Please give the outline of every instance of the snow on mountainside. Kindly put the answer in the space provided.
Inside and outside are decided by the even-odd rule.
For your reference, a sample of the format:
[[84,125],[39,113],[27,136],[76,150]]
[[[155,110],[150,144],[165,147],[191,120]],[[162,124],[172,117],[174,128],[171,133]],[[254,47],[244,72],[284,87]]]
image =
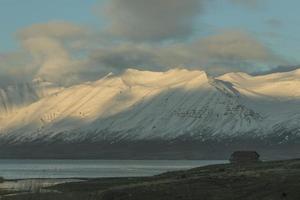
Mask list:
[[29,83],[21,83],[0,88],[0,116],[5,116],[12,113],[20,108],[27,106],[36,101],[37,101],[42,98],[52,94],[59,91],[61,88],[58,87],[51,83],[44,81],[40,79],[35,79],[33,82]]
[[231,86],[235,89],[240,93],[243,100],[244,104],[258,112],[263,113],[267,117],[267,121],[273,125],[278,123],[282,123],[282,121],[288,121],[298,119],[300,115],[300,69],[288,72],[276,73],[260,76],[251,76],[247,74],[243,73],[229,73],[216,78],[220,80],[228,82],[233,85]]
[[247,74],[243,73],[229,73],[217,78],[231,83],[238,89],[242,92],[247,94],[251,94],[250,93],[262,96],[267,96],[285,100],[288,99],[300,98],[300,92],[299,88],[300,82],[300,69],[288,72],[270,74],[261,76],[251,76]]
[[152,72],[129,69],[124,74],[117,76],[110,74],[98,81],[86,83],[64,89],[54,93],[40,96],[29,87],[26,90],[22,89],[26,94],[16,92],[12,94],[12,99],[20,99],[18,95],[22,97],[20,102],[32,102],[25,106],[17,107],[15,112],[0,121],[0,138],[10,142],[51,141],[101,141],[142,140],[157,139],[172,140],[185,137],[193,138],[197,140],[218,139],[244,136],[261,138],[274,134],[291,133],[299,136],[300,102],[300,72],[296,71],[260,76],[252,76],[242,73],[230,73],[216,78],[208,77],[204,71],[190,71],[182,69],[175,69],[165,72]]

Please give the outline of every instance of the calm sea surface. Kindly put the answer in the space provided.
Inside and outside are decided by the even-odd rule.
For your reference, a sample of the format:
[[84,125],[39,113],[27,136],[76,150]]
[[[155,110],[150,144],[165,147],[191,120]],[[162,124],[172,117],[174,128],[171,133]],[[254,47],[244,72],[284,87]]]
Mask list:
[[178,160],[174,161],[136,160],[0,160],[0,177],[7,179],[43,178],[85,178],[110,177],[143,176],[155,175],[164,172],[190,168],[214,164],[226,163],[227,161],[220,160],[208,161],[203,161],[199,160],[195,161]]

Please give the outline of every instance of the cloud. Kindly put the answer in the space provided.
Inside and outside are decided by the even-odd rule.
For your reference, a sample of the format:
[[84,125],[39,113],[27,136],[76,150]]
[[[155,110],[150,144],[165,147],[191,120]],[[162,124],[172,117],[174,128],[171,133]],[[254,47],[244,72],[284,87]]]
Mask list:
[[21,49],[13,53],[0,54],[0,87],[7,85],[22,82],[27,82],[32,80],[35,78],[39,78],[64,85],[70,85],[90,80],[95,80],[108,73],[108,69],[100,66],[87,56],[96,46],[100,45],[104,46],[108,44],[99,36],[97,32],[92,31],[85,27],[66,22],[49,22],[47,23],[35,24],[31,26],[23,28],[17,32],[16,36],[21,45]]
[[207,56],[210,60],[220,62],[224,61],[241,62],[262,62],[276,61],[277,57],[263,44],[248,33],[240,31],[226,31],[219,34],[208,37],[199,41],[198,45],[203,54]]
[[35,24],[21,30],[16,34],[21,43],[24,50],[29,53],[31,60],[29,65],[35,76],[43,78],[50,81],[59,82],[70,82],[70,79],[76,79],[75,75],[77,74],[80,61],[72,55],[76,53],[73,46],[79,42],[85,40],[89,33],[85,28],[77,25],[65,22],[49,22],[44,24]]
[[230,0],[232,3],[243,6],[249,8],[257,8],[258,6],[263,0]]
[[70,70],[69,68],[72,62],[69,53],[60,42],[54,39],[45,37],[39,37],[37,38],[32,38],[24,40],[23,43],[24,48],[30,52],[33,57],[33,64],[37,66],[38,70],[36,75],[42,77],[47,77],[47,79],[54,80],[60,76],[65,74],[65,72]]
[[16,83],[17,82],[24,82],[32,80],[32,71],[30,70],[30,66],[26,65],[31,61],[28,57],[25,52],[21,52],[8,53],[4,53],[0,54],[0,86],[5,86]]
[[[105,38],[97,39],[98,35],[85,30],[86,28],[63,22],[65,26],[62,29],[61,23],[55,22],[56,23],[37,24],[21,30],[17,34],[23,48],[21,52],[8,55],[4,55],[0,56],[0,64],[1,74],[7,74],[11,80],[31,80],[35,77],[40,77],[46,80],[66,85],[70,85],[86,81],[90,81],[98,79],[110,72],[120,73],[128,68],[136,68],[146,70],[164,70],[176,67],[181,67],[204,70],[213,75],[217,75],[232,71],[236,71],[255,72],[263,66],[273,66],[281,64],[285,64],[283,60],[275,54],[265,45],[248,33],[234,30],[221,32],[205,37],[195,38],[189,41],[180,41],[169,43],[148,43],[132,41],[121,42],[109,40],[105,42]],[[9,80],[3,78],[4,82],[9,82]]]
[[170,40],[189,37],[194,33],[195,29],[194,23],[199,13],[200,15],[206,0],[150,0],[110,0],[105,10],[106,16],[110,23],[108,27],[107,32],[115,36],[133,41],[155,41]]
[[298,65],[294,65],[296,66],[290,65],[292,66],[286,65],[288,66],[279,66],[263,71],[258,71],[251,74],[256,75],[265,75],[273,73],[277,73],[288,72],[300,69],[300,66]]
[[112,69],[112,71],[121,71],[129,67],[136,67],[142,69],[153,70],[171,68],[180,66],[184,66],[190,68],[194,68],[203,69],[213,74],[218,74],[230,71],[241,71],[252,72],[260,68],[259,64],[264,65],[272,65],[276,63],[281,63],[285,62],[264,45],[249,34],[241,31],[226,31],[204,38],[200,38],[189,43],[179,43],[168,45],[158,45],[129,43],[111,46],[110,48],[105,48],[94,51],[90,59],[102,66]]
[[159,58],[158,54],[162,49],[161,45],[156,47],[152,45],[141,44],[131,43],[121,43],[123,44],[113,45],[109,47],[100,48],[92,52],[89,59],[100,66],[105,67],[115,72],[121,71],[129,67],[137,67],[151,69],[155,69],[159,64],[159,69],[163,68],[162,67],[161,59]]
[[25,40],[29,38],[50,37],[50,38],[63,39],[72,39],[80,37],[86,35],[88,32],[85,28],[68,22],[51,21],[53,22],[34,24],[30,26],[23,29],[17,33],[18,38]]

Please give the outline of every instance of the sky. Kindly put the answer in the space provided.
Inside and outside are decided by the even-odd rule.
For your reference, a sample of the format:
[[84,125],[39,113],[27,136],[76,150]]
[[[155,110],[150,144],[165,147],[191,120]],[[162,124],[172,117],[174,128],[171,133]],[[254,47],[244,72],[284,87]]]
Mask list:
[[299,64],[300,38],[299,1],[295,0],[185,0],[70,0],[0,0],[0,24],[2,25],[0,33],[0,85],[6,85],[18,82],[30,81],[37,78],[66,85],[71,85],[83,82],[96,80],[110,72],[117,74],[122,72],[128,68],[136,68],[142,70],[164,71],[173,68],[183,68],[203,70],[214,77],[225,73],[239,71],[250,73],[264,73],[269,71],[286,70]]

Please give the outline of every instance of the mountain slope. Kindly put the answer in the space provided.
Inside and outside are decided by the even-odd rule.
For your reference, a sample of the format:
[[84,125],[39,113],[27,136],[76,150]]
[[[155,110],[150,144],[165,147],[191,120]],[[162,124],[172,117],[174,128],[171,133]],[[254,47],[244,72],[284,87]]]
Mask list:
[[240,73],[231,73],[215,78],[209,77],[204,71],[190,71],[182,69],[176,69],[165,72],[152,72],[129,69],[124,74],[117,76],[110,74],[98,81],[85,83],[48,94],[41,98],[35,98],[36,94],[28,96],[34,99],[28,105],[17,108],[13,113],[3,118],[0,122],[0,141],[4,146],[42,144],[102,144],[101,151],[107,151],[104,147],[108,143],[117,152],[123,151],[118,144],[133,145],[138,145],[146,142],[154,146],[154,142],[176,144],[182,147],[171,147],[176,151],[190,142],[211,148],[216,145],[223,148],[228,148],[234,143],[247,146],[254,142],[258,145],[278,145],[292,143],[298,144],[300,136],[300,127],[298,123],[300,119],[300,92],[299,96],[296,89],[300,84],[300,75],[297,71],[261,76],[252,76]]
[[10,114],[15,111],[21,108],[29,105],[39,100],[44,97],[48,96],[61,90],[62,88],[55,86],[55,84],[44,81],[39,79],[35,79],[33,82],[27,83],[21,83],[0,88],[0,116],[4,116]]
[[185,135],[200,137],[204,135],[216,135],[225,136],[241,132],[245,133],[258,128],[262,119],[260,115],[240,104],[238,94],[230,88],[223,82],[208,78],[204,72],[197,71],[173,70],[165,73],[141,72],[134,70],[129,70],[121,76],[109,76],[93,83],[88,83],[70,88],[41,100],[21,109],[14,115],[3,122],[2,135],[14,136],[17,140],[34,140],[42,138],[47,140],[61,135],[61,140],[80,140],[88,138],[91,133],[96,140],[109,139],[141,139],[158,138],[171,139]]

